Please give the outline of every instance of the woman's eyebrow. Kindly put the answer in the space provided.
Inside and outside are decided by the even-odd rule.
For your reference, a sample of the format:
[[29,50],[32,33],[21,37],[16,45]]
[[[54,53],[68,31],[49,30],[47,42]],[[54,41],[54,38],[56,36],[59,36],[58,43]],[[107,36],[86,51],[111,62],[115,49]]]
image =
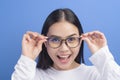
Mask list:
[[72,34],[66,37],[70,37],[76,35],[78,35],[74,33],[75,34]]
[[54,37],[63,38],[70,37],[78,34],[73,33],[75,34],[68,35],[70,36],[63,37],[55,35],[48,36],[50,37]]
[[61,37],[56,35],[50,35],[52,36],[48,36],[51,37]]

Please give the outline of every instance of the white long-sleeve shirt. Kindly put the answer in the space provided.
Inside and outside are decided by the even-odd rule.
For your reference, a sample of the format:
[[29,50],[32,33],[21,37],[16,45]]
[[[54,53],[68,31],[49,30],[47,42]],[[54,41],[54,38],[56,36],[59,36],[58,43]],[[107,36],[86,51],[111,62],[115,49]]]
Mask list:
[[89,60],[92,62],[93,66],[88,66],[84,64],[82,64],[78,67],[70,70],[62,71],[57,70],[52,67],[47,69],[48,70],[37,69],[36,66],[36,62],[32,60],[25,56],[21,55],[20,60],[19,58],[18,62],[15,67],[15,71],[13,73],[11,77],[12,80],[120,80],[120,66],[115,62],[113,57],[108,48],[108,46],[106,46],[102,48],[90,57]]

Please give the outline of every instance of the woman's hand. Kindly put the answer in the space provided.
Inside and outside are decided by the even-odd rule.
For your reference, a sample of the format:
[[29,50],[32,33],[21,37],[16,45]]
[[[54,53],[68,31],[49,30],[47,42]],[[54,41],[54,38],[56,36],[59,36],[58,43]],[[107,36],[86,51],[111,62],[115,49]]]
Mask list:
[[38,56],[42,49],[42,44],[46,41],[47,37],[44,36],[39,34],[40,33],[28,31],[26,34],[24,34],[22,42],[22,54],[34,60],[35,60],[37,56]]
[[90,50],[93,54],[98,51],[98,50],[106,45],[107,45],[107,41],[103,33],[102,33],[98,31],[92,31],[94,32],[89,32],[82,35],[81,36],[83,41],[84,39],[87,43]]

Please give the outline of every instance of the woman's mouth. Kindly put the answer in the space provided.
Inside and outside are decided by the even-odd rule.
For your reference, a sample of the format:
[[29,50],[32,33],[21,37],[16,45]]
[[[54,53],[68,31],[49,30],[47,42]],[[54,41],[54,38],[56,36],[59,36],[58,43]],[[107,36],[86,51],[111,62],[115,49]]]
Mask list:
[[57,59],[58,58],[60,62],[64,64],[69,62],[71,54],[67,55],[57,55]]

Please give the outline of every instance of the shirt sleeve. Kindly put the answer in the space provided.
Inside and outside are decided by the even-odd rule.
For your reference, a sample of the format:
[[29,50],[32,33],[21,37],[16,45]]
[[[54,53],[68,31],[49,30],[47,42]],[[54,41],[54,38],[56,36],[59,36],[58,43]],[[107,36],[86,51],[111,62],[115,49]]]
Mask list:
[[89,59],[92,63],[97,69],[100,74],[100,75],[97,80],[120,80],[120,66],[115,62],[114,58],[109,50],[108,46],[105,46],[99,50],[89,58]]
[[33,80],[35,75],[36,69],[36,62],[33,60],[23,55],[22,54],[20,58],[15,66],[15,70],[12,75],[11,78],[11,80]]

